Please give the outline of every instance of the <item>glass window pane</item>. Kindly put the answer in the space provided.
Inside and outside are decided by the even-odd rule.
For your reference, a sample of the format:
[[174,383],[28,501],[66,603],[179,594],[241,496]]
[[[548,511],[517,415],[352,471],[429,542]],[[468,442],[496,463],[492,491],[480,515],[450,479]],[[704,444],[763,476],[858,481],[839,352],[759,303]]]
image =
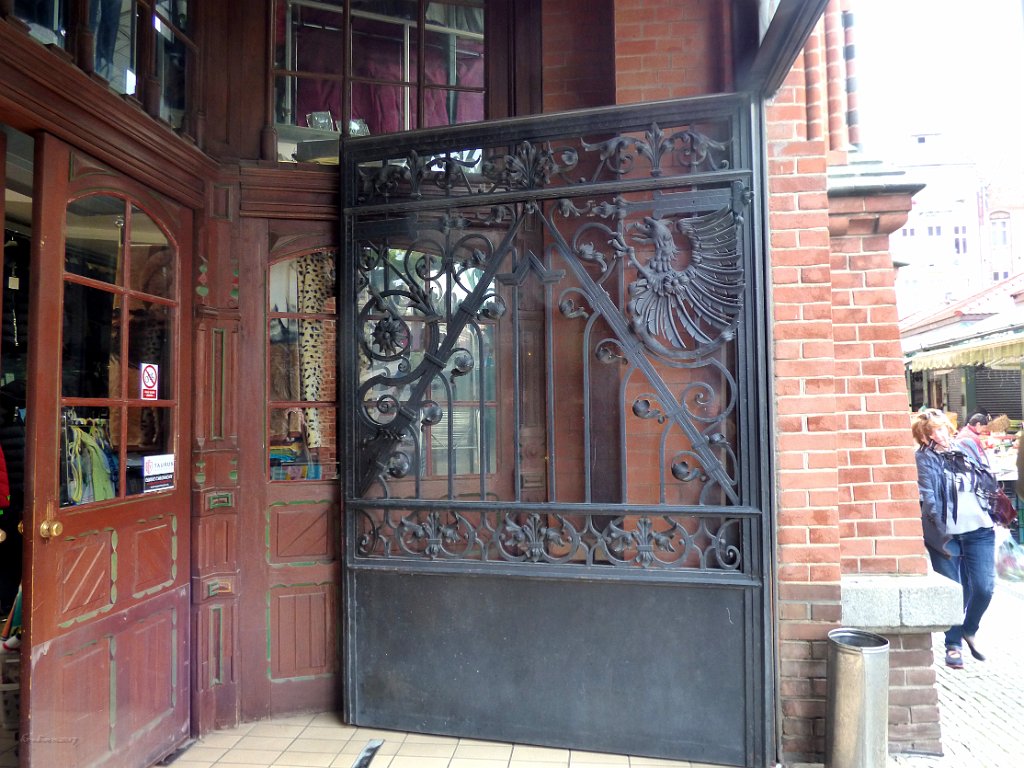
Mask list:
[[117,452],[110,439],[110,412],[108,408],[66,408],[62,409],[61,427],[60,470],[60,499],[61,507],[116,498],[118,494],[119,474],[119,461]]
[[71,273],[119,285],[123,276],[123,239],[126,216],[126,203],[122,198],[94,195],[73,201],[67,205],[66,221],[65,270]]
[[119,328],[121,301],[116,294],[99,289],[66,282],[64,289],[62,369],[62,393],[64,397],[89,397],[96,398],[119,397],[121,388],[119,359],[121,355]]
[[178,130],[182,127],[185,111],[187,107],[186,98],[187,69],[191,66],[191,51],[171,30],[168,26],[155,17],[157,55],[156,59],[156,77],[159,83],[161,97],[160,102],[160,117]]
[[156,11],[168,21],[176,26],[178,29],[187,34],[190,30],[190,18],[188,12],[188,4],[187,0],[157,0],[156,7]]
[[270,399],[274,401],[334,401],[336,394],[336,323],[332,320],[285,318],[273,318],[270,323],[270,348],[269,352],[270,374]]
[[484,9],[482,0],[475,3],[469,2],[454,4],[443,2],[431,2],[427,3],[426,18],[427,25],[437,25],[482,36],[484,29]]
[[89,0],[89,25],[94,37],[95,59],[94,65],[96,73],[107,80],[118,93],[133,94],[136,88],[135,43],[135,0]]
[[425,62],[425,79],[428,84],[482,88],[484,81],[483,46],[479,41],[466,39],[450,33],[428,32]]
[[411,111],[415,108],[413,92],[407,87],[354,82],[352,86],[352,103],[351,110],[352,120],[361,127],[365,124],[365,133],[373,135],[403,131],[411,128],[410,117]]
[[130,266],[130,289],[165,298],[175,298],[176,259],[167,237],[149,216],[138,208],[132,207],[132,213],[130,235],[131,255]]
[[340,129],[337,123],[342,113],[342,103],[343,85],[340,78],[331,79],[308,76],[282,77],[276,79],[276,121],[280,124],[292,125],[333,132]]
[[[126,480],[126,495],[134,495],[174,488],[176,467],[174,452],[173,409],[168,407],[128,407],[127,411]],[[112,433],[116,449],[120,432],[116,429]]]
[[484,119],[484,96],[482,92],[432,89],[427,91],[425,120],[422,127],[433,127],[481,121]]
[[332,480],[338,477],[336,409],[332,407],[270,409],[268,465],[270,480]]
[[172,384],[173,380],[172,362],[174,310],[168,306],[131,299],[128,302],[130,320],[128,336],[129,390],[126,397],[150,400],[164,400],[173,398]]
[[336,311],[334,298],[336,294],[334,257],[333,251],[319,251],[272,265],[270,271],[270,286],[268,308],[271,312],[315,314],[332,314]]
[[286,34],[290,32],[291,47],[286,50],[286,68],[294,71],[341,75],[344,71],[344,60],[345,40],[342,9],[310,8],[296,4],[292,6],[292,16],[286,20]]
[[370,19],[354,16],[352,20],[352,50],[353,72],[356,76],[387,82],[412,82],[416,79],[415,52],[416,26],[401,20],[390,21],[377,18]]
[[459,405],[452,408],[450,418],[446,412],[439,422],[431,427],[428,452],[425,458],[427,475],[446,475],[451,467],[452,475],[491,473],[495,471],[496,453],[495,427],[496,421],[496,407],[488,406],[481,410],[478,406]]
[[269,305],[268,309],[272,312],[293,313],[298,312],[298,282],[296,260],[290,259],[271,265],[270,272]]
[[417,0],[352,0],[351,5],[353,11],[377,14],[399,18],[415,19],[417,15]]
[[14,0],[14,13],[17,18],[25,22],[29,27],[30,35],[45,44],[51,44],[62,48],[66,47],[67,12],[68,4],[65,0]]

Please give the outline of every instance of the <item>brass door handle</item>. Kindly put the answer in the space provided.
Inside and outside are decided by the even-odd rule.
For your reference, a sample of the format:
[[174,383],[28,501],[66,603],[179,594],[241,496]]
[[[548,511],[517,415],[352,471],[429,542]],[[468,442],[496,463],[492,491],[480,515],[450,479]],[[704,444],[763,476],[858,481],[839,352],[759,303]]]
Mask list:
[[21,520],[18,523],[17,528],[18,532],[23,535],[24,533],[24,522],[25,521]]
[[39,530],[40,536],[44,539],[48,539],[55,536],[60,536],[63,531],[63,524],[59,521],[52,521],[46,520],[41,523]]

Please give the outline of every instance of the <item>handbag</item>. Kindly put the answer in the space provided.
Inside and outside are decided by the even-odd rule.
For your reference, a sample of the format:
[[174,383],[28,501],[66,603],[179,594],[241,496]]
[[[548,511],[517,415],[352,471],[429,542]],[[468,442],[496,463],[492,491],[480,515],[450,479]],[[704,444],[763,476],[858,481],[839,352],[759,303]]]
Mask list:
[[998,480],[988,467],[981,464],[972,456],[965,455],[962,451],[955,449],[941,454],[945,462],[947,470],[954,474],[960,474],[970,477],[971,486],[981,505],[988,513],[994,523],[1009,528],[1018,518],[1016,506],[1002,488]]
[[989,510],[989,514],[995,524],[1006,527],[1010,527],[1018,518],[1016,507],[1014,503],[1002,489],[998,488],[995,493],[989,496],[990,503]]

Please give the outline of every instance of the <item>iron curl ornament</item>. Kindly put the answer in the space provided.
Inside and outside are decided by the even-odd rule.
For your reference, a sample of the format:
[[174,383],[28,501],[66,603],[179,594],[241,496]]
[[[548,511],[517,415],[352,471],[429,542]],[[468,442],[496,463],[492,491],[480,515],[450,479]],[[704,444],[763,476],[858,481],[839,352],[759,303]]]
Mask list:
[[352,519],[357,529],[355,556],[365,560],[413,559],[423,561],[463,561],[541,566],[565,566],[657,570],[742,571],[746,565],[741,548],[743,517],[676,513],[648,514],[585,514],[462,508],[404,510],[399,507],[382,509],[360,508]]

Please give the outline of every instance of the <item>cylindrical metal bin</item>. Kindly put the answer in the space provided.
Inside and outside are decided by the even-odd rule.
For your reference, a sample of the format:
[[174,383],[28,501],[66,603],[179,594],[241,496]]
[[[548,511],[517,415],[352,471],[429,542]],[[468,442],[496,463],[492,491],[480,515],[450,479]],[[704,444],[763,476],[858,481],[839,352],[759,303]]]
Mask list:
[[828,632],[825,768],[885,768],[887,763],[889,667],[889,641],[880,635],[858,629],[840,628]]

